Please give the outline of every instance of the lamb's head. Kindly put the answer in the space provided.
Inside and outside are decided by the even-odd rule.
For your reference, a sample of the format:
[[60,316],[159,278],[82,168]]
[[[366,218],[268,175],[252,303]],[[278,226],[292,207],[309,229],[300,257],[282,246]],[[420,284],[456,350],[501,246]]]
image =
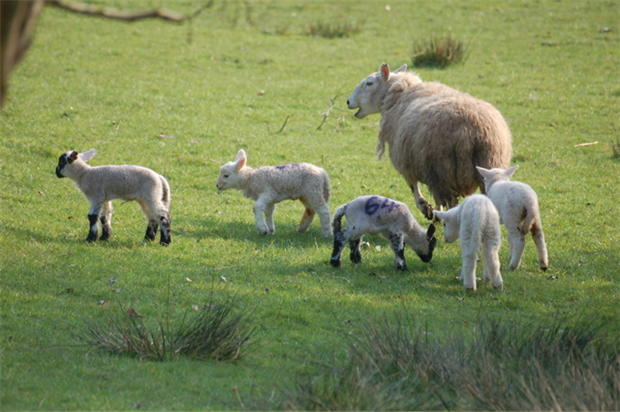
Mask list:
[[520,166],[516,165],[508,169],[493,168],[489,170],[478,166],[475,167],[483,177],[485,184],[485,189],[487,193],[492,185],[497,182],[502,181],[509,181],[511,177],[518,168]]
[[432,260],[433,252],[437,241],[434,235],[436,228],[432,223],[426,231],[426,238],[427,244],[426,242],[427,249],[426,253],[422,253],[422,251],[414,249],[419,257],[424,263],[428,263]]
[[76,160],[80,160],[84,162],[88,162],[96,153],[96,149],[91,149],[84,153],[78,153],[78,151],[74,150],[64,153],[59,157],[59,161],[56,169],[56,173],[57,177],[61,178],[66,177],[70,177],[70,172],[69,170]]
[[444,238],[447,243],[452,243],[459,239],[460,235],[460,206],[458,206],[453,208],[446,211],[433,210],[434,215],[442,220],[444,231]]
[[[354,90],[347,101],[348,109],[358,109],[354,116],[360,119],[368,115],[380,112],[381,105],[386,91],[388,87],[388,81],[391,75],[388,64],[383,64],[379,72],[371,74],[358,85]],[[406,64],[395,71],[393,74],[406,70],[407,66]]]
[[233,162],[228,162],[220,167],[220,172],[217,183],[217,188],[220,190],[226,190],[232,188],[238,188],[240,179],[239,171],[243,169],[246,165],[247,159],[246,155],[243,149],[241,149]]

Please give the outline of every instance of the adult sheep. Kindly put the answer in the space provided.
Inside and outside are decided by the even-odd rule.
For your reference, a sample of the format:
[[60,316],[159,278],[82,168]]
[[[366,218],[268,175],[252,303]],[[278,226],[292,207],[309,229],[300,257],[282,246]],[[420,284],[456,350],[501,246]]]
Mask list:
[[387,64],[383,64],[380,71],[370,75],[360,83],[352,93],[347,102],[348,109],[359,109],[354,115],[359,119],[371,114],[382,113],[377,148],[378,158],[382,157],[387,143],[392,164],[405,179],[414,194],[416,205],[429,220],[433,218],[433,208],[420,192],[419,183],[426,184],[434,199],[436,210],[445,205],[449,208],[458,205],[458,199],[474,193],[478,188],[485,194],[484,180],[474,167],[506,169],[509,165],[512,152],[510,131],[502,115],[490,104],[437,82],[423,82],[417,74],[406,72],[406,64],[391,74]]

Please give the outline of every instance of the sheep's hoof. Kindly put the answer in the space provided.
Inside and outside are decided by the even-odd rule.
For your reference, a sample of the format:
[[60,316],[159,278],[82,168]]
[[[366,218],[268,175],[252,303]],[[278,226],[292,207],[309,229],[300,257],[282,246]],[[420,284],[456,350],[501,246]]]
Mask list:
[[503,283],[499,284],[498,286],[494,285],[493,286],[494,289],[499,290],[503,290]]
[[397,270],[402,271],[407,271],[408,269],[406,264],[402,264],[401,266],[400,264],[396,266]]
[[85,241],[91,243],[91,242],[95,242],[97,240],[97,236],[95,234],[94,236],[90,234],[89,234],[87,238],[86,237]]

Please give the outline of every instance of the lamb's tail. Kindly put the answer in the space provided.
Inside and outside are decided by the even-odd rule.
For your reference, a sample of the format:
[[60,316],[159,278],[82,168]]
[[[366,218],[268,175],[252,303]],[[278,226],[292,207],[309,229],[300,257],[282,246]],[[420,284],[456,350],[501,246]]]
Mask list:
[[344,204],[337,209],[333,216],[332,223],[332,227],[334,235],[342,230],[342,219],[345,214],[347,205],[349,204]]
[[523,223],[521,231],[522,235],[529,233],[532,227],[537,220],[538,212],[529,208],[524,206],[522,213],[523,219]]
[[161,200],[166,207],[168,209],[169,209],[171,200],[171,192],[169,184],[165,178],[164,177],[160,175],[160,179],[162,183],[162,196]]

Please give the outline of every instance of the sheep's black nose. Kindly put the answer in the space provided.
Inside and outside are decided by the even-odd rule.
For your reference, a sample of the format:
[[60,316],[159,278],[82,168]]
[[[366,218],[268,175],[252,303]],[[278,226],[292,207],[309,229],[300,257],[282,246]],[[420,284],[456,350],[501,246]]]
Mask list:
[[348,99],[347,101],[347,105],[349,105],[350,104]]

